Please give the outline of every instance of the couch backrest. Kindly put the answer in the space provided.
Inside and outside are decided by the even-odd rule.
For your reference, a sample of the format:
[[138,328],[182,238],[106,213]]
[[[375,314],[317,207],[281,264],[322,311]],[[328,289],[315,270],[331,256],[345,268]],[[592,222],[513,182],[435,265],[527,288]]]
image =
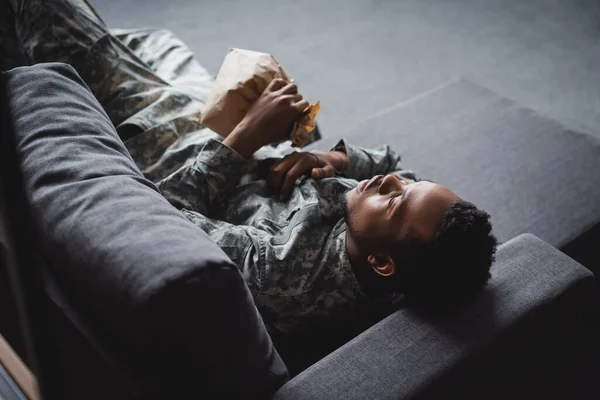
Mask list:
[[57,63],[18,68],[7,73],[11,110],[14,116],[16,147],[35,233],[31,246],[40,250],[49,265],[52,274],[78,304],[78,308],[97,321],[104,333],[130,348],[138,359],[136,364],[145,374],[177,382],[178,387],[192,387],[200,393],[215,391],[222,394],[271,392],[287,378],[286,368],[273,346],[241,275],[235,266],[204,232],[192,224],[164,199],[153,184],[144,178],[127,152],[106,114],[72,67]]

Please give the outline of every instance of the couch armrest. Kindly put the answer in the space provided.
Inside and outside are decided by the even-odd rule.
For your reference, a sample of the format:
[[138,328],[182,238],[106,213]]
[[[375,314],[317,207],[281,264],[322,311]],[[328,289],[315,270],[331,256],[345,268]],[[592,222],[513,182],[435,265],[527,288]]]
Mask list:
[[[301,373],[282,387],[275,395],[276,399],[342,398],[346,399],[431,398],[440,393],[472,393],[478,390],[497,391],[499,387],[517,383],[506,375],[524,366],[523,361],[541,342],[556,346],[559,332],[576,332],[578,326],[571,321],[580,321],[594,294],[594,279],[592,273],[556,249],[530,234],[523,234],[499,247],[490,283],[474,303],[452,315],[441,317],[424,316],[411,309],[402,309],[389,316],[348,343]],[[491,384],[483,376],[495,375],[500,384],[492,388],[476,387]],[[521,376],[527,381],[533,371],[526,369]],[[538,353],[534,353],[535,362],[542,362]]]

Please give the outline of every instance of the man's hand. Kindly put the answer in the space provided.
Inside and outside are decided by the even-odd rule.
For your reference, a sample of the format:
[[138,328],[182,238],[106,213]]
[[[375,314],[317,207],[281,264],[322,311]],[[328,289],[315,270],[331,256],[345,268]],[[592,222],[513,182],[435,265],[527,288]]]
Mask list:
[[274,192],[278,194],[281,201],[287,200],[290,194],[296,180],[302,176],[310,173],[314,179],[320,179],[328,177],[333,177],[337,171],[343,171],[348,161],[347,155],[343,152],[335,151],[326,152],[318,151],[310,152],[295,152],[286,156],[272,166],[266,178],[269,188]]
[[256,102],[252,104],[245,116],[235,129],[222,142],[237,152],[245,158],[249,158],[262,146],[283,141],[288,139],[294,122],[309,105],[298,92],[297,86],[282,79],[273,79]]

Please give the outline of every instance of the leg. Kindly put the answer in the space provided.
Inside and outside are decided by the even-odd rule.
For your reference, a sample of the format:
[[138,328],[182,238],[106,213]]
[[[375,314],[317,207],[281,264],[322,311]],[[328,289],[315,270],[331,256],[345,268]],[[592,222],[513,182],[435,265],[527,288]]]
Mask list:
[[109,32],[106,26],[86,0],[9,0],[13,7],[17,37],[29,64],[58,61],[64,62],[72,65],[88,85],[113,122],[123,139],[127,139],[123,134],[131,131],[132,125],[138,128],[138,132],[183,116],[196,115],[197,119],[203,102],[194,96],[192,92],[179,90],[160,77],[130,49]]
[[153,70],[155,74],[173,86],[183,91],[191,91],[190,95],[204,101],[208,96],[213,84],[213,79],[206,69],[200,65],[194,56],[193,52],[178,38],[170,31],[163,29],[111,29],[111,33],[124,44],[140,59]]
[[200,113],[212,80],[208,74],[193,58],[190,51],[179,41],[161,31],[135,34],[131,31],[117,33],[118,37],[112,34],[86,0],[1,0],[11,2],[16,36],[28,64],[57,61],[61,61],[72,65],[88,85],[107,113],[137,165],[149,179],[156,181],[182,166],[209,138],[218,136],[200,125]]

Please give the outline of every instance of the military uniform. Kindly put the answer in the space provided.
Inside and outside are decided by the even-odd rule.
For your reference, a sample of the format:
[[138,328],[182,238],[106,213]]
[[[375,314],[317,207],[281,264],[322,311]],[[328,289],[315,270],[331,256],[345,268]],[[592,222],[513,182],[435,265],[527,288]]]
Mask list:
[[4,58],[8,64],[60,61],[73,65],[105,109],[135,161],[145,176],[155,182],[163,195],[191,221],[205,231],[238,266],[244,277],[267,326],[272,331],[289,332],[318,320],[339,317],[368,306],[371,300],[364,294],[352,270],[346,250],[345,194],[361,180],[380,174],[395,172],[407,179],[415,179],[413,174],[400,168],[400,157],[387,146],[371,150],[362,149],[341,141],[335,149],[348,153],[349,161],[344,171],[335,177],[318,180],[306,177],[298,181],[287,201],[282,202],[268,192],[264,178],[270,164],[292,150],[288,144],[260,149],[252,160],[247,161],[222,143],[220,137],[202,126],[199,121],[204,102],[212,83],[210,76],[196,61],[187,47],[169,32],[142,30],[109,32],[101,20],[85,0],[10,0],[14,14],[10,23],[1,25],[3,38],[10,37],[0,49],[20,50],[19,54]]

